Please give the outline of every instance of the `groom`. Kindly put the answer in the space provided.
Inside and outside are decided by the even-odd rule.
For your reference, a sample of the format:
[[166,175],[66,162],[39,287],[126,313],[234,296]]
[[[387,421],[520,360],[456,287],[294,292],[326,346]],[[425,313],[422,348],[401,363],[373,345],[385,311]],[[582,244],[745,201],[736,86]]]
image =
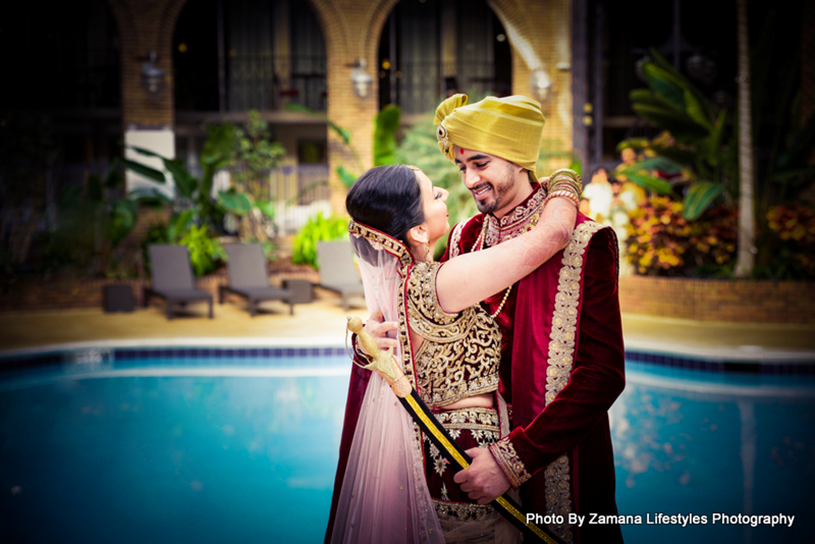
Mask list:
[[[453,478],[470,497],[485,505],[511,487],[520,489],[524,511],[529,513],[562,515],[550,528],[570,542],[622,542],[620,526],[570,523],[569,513],[588,518],[590,514],[617,515],[612,445],[607,411],[624,387],[624,354],[618,295],[618,259],[615,233],[580,214],[569,246],[505,293],[501,292],[485,302],[488,313],[496,315],[503,337],[500,391],[512,409],[512,432],[488,449],[470,449],[473,464]],[[535,172],[544,121],[538,103],[525,97],[489,98],[468,106],[466,95],[456,95],[444,101],[436,111],[437,134],[442,152],[461,169],[462,181],[473,196],[481,214],[453,227],[444,259],[493,246],[521,234],[537,221],[544,204],[545,188],[538,184]]]
[[[624,387],[624,356],[617,288],[617,243],[613,231],[580,214],[569,246],[506,292],[500,293],[483,303],[499,324],[503,335],[500,392],[512,407],[512,432],[488,449],[468,449],[474,463],[454,477],[464,491],[484,505],[511,487],[520,489],[523,508],[528,514],[554,515],[557,521],[549,527],[569,542],[622,542],[619,525],[589,525],[589,514],[616,515],[614,467],[607,411]],[[538,102],[522,97],[490,98],[468,106],[466,95],[456,95],[442,102],[435,115],[441,151],[460,168],[463,183],[471,192],[482,213],[452,229],[444,259],[489,247],[519,235],[536,222],[547,194],[535,175],[544,121]],[[332,509],[333,513],[353,433],[357,410],[371,372],[353,366]],[[372,318],[366,326],[384,350],[396,342],[383,336],[397,324],[377,322]],[[586,516],[581,528],[568,514]],[[326,535],[330,541],[333,514]]]

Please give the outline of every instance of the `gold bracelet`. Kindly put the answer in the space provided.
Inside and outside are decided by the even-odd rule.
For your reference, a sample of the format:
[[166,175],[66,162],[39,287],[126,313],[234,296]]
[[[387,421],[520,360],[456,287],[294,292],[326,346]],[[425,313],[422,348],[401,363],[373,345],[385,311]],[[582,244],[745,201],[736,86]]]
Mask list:
[[553,191],[561,189],[572,189],[579,197],[582,192],[582,181],[579,175],[573,171],[568,169],[561,169],[552,174],[550,180],[549,189]]
[[562,197],[567,199],[571,201],[575,206],[579,208],[579,198],[573,190],[569,189],[558,189],[560,190],[553,191],[548,194],[544,201],[545,204],[554,198]]

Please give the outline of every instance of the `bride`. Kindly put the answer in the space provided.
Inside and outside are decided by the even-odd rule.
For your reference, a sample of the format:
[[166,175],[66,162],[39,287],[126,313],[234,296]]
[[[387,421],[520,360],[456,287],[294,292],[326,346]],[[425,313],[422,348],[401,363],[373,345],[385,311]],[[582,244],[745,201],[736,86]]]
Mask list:
[[[363,279],[366,302],[372,315],[382,315],[384,320],[397,322],[395,359],[414,388],[462,448],[488,447],[509,432],[508,413],[498,390],[501,334],[493,316],[488,314],[478,303],[510,287],[565,247],[576,222],[576,198],[553,197],[575,186],[553,179],[549,197],[537,225],[517,238],[484,250],[460,256],[443,263],[433,262],[432,248],[449,230],[446,190],[438,187],[416,166],[392,165],[370,169],[352,185],[345,203],[352,220],[348,227]],[[346,413],[345,426],[356,426],[350,451],[339,460],[338,477],[345,472],[336,504],[331,542],[363,543],[414,542],[518,542],[521,534],[488,505],[481,505],[467,496],[452,479],[454,473],[437,449],[419,430],[380,376],[373,373],[365,386],[364,380],[352,380],[351,388],[366,387],[359,414]],[[356,348],[357,354],[365,359],[369,355]]]

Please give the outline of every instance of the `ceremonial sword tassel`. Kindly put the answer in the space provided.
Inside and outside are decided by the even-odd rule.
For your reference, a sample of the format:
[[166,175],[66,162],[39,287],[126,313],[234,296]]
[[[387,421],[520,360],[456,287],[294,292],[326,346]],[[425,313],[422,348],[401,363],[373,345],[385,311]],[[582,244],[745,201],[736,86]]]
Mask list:
[[[348,330],[357,334],[360,343],[367,353],[372,354],[372,360],[364,368],[378,372],[390,387],[406,410],[449,462],[461,470],[470,466],[472,459],[453,439],[413,388],[392,356],[392,347],[384,352],[380,350],[372,336],[363,329],[362,321],[358,318],[348,318]],[[502,495],[491,502],[491,506],[524,534],[524,538],[549,544],[565,544],[561,537],[555,534],[547,526],[538,526],[527,521],[527,517],[515,500],[506,495]]]

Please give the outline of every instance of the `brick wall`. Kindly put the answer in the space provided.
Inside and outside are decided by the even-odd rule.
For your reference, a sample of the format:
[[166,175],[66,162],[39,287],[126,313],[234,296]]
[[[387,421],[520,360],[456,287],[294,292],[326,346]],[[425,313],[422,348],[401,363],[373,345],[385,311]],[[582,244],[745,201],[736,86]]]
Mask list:
[[[116,20],[121,40],[121,63],[122,113],[123,129],[130,126],[155,127],[172,126],[174,122],[172,47],[172,39],[177,18],[186,0],[108,0]],[[141,77],[142,65],[151,50],[157,53],[156,65],[165,72],[164,89],[156,96],[151,96],[142,86]]]
[[815,308],[812,303],[815,298],[815,282],[785,282],[738,280],[702,280],[678,278],[656,278],[640,276],[620,277],[620,304],[623,312],[708,321],[773,323],[815,323]]
[[[332,130],[328,132],[328,157],[332,168],[329,181],[332,192],[331,205],[336,212],[345,213],[344,203],[346,190],[336,175],[335,168],[342,164],[351,171],[360,174],[373,165],[372,139],[373,135],[373,121],[378,109],[377,47],[385,19],[397,0],[381,0],[374,2],[360,2],[356,0],[312,0],[311,4],[322,30],[327,53],[328,118],[352,133],[351,143],[358,154],[359,165],[351,151]],[[373,84],[367,97],[361,98],[355,95],[351,83],[351,71],[360,58],[366,60],[366,72],[373,77]]]

